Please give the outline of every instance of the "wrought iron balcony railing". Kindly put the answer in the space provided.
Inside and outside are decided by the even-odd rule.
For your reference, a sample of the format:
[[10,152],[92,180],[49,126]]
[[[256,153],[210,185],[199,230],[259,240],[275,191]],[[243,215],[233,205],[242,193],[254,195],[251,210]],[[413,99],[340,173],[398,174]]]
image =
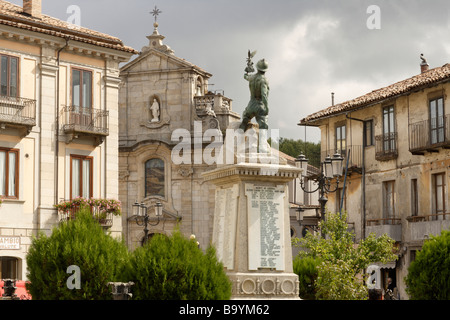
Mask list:
[[[348,151],[350,151],[350,156],[348,160],[348,168],[351,169],[358,169],[362,168],[362,155],[363,147],[360,145],[351,145],[346,148],[346,149],[339,152],[342,156],[344,158],[343,167],[345,168],[347,164],[347,161]],[[322,150],[321,153],[321,161],[325,160],[326,156],[334,156],[332,155],[336,153],[336,150],[333,149],[329,150]]]
[[438,148],[450,148],[450,115],[447,115],[417,122],[409,125],[409,149],[412,154],[418,155],[422,155],[426,152],[438,152]]
[[26,126],[29,132],[32,127],[36,125],[36,100],[18,97],[0,96],[0,125],[4,128],[6,124],[18,126]]
[[385,160],[389,160],[397,158],[398,154],[398,136],[397,132],[392,132],[390,133],[382,134],[375,137],[376,147],[376,151],[375,158],[382,161]]
[[[91,206],[90,209],[92,215],[94,219],[96,219],[103,228],[110,228],[113,224],[113,212],[103,212],[100,208],[95,206]],[[77,214],[80,210],[80,206],[74,206],[74,207],[58,213],[59,217],[59,223],[65,222],[76,219]]]
[[66,134],[70,134],[72,139],[76,136],[91,136],[104,138],[104,137],[109,135],[109,111],[105,110],[90,108],[83,108],[76,106],[64,106],[60,113],[60,123],[62,131]]
[[410,216],[406,218],[409,222],[414,222],[431,221],[450,220],[450,212],[448,212],[444,213],[432,214],[422,215]]

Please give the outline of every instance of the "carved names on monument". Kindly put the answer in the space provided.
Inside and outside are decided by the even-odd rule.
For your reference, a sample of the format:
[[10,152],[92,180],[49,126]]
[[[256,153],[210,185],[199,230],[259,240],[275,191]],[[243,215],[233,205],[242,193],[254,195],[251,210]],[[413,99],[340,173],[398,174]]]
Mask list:
[[284,270],[284,254],[283,235],[284,221],[283,217],[284,213],[284,208],[285,186],[265,186],[263,185],[245,184],[245,193],[247,197],[248,213],[248,232],[249,270],[257,270],[263,268],[267,268],[279,270]]
[[234,270],[235,251],[235,247],[237,210],[238,186],[234,185],[233,187],[216,189],[215,202],[215,208],[213,240],[216,250],[219,259],[228,270]]

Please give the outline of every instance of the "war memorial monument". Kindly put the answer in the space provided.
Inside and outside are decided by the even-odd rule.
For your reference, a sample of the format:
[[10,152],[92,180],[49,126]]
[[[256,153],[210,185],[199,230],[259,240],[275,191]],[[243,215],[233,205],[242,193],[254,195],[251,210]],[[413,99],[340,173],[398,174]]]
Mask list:
[[[256,65],[256,74],[251,74],[254,70],[252,59],[256,52],[249,52],[244,78],[249,81],[250,100],[243,114],[242,121],[231,122],[229,127],[234,133],[234,138],[225,140],[224,149],[234,154],[234,162],[224,161],[215,169],[202,174],[204,180],[216,186],[214,219],[212,240],[217,252],[218,257],[223,264],[227,274],[232,282],[232,299],[299,299],[299,286],[298,277],[293,271],[289,216],[288,183],[301,175],[301,169],[288,165],[267,142],[269,106],[268,102],[269,84],[265,75],[268,68],[267,60],[261,58]],[[250,122],[254,117],[257,124]]]

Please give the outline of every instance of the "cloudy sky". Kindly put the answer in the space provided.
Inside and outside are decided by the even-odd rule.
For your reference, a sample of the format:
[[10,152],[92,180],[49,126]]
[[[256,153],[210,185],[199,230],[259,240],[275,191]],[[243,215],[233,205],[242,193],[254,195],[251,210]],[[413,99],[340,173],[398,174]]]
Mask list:
[[[126,44],[138,50],[149,43],[145,36],[152,34],[154,18],[150,13],[156,5],[162,12],[158,17],[159,32],[166,37],[164,42],[174,50],[176,55],[193,63],[213,74],[210,90],[223,90],[226,96],[233,99],[233,110],[241,114],[249,100],[248,84],[243,78],[248,49],[257,50],[255,62],[264,57],[269,63],[269,70],[266,74],[270,83],[269,112],[269,129],[279,129],[280,136],[297,139],[305,139],[304,128],[297,125],[300,119],[331,104],[331,92],[335,92],[335,103],[339,103],[420,73],[420,54],[424,53],[431,68],[440,66],[450,61],[450,3],[446,0],[278,0],[126,0],[43,0],[43,13],[68,21],[72,13],[66,10],[72,5],[80,6],[80,25],[119,37]],[[320,137],[318,129],[308,128],[306,135],[307,141],[318,142]],[[16,4],[22,5],[22,0],[11,0]]]

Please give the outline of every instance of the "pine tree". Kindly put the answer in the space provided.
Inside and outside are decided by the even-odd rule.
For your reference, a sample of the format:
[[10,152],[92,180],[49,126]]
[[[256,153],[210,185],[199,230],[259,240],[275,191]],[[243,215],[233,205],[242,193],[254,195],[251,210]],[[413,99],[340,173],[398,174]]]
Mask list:
[[136,249],[132,254],[128,263],[123,272],[123,281],[132,280],[135,284],[132,289],[133,299],[140,300],[220,300],[229,299],[231,295],[231,284],[224,271],[223,266],[216,258],[215,250],[211,245],[204,254],[195,241],[184,238],[180,232],[176,231],[169,237],[162,235],[156,235],[142,247]]
[[[31,282],[26,286],[34,300],[81,300],[112,299],[111,290],[106,283],[116,280],[118,270],[128,258],[128,252],[125,244],[105,233],[97,221],[93,219],[88,209],[82,209],[77,215],[76,219],[65,222],[54,228],[51,235],[47,236],[43,233],[33,240],[26,258],[28,267],[28,278]],[[76,274],[72,272],[67,273],[70,266],[78,266],[80,271],[80,289],[75,288],[70,278]]]

